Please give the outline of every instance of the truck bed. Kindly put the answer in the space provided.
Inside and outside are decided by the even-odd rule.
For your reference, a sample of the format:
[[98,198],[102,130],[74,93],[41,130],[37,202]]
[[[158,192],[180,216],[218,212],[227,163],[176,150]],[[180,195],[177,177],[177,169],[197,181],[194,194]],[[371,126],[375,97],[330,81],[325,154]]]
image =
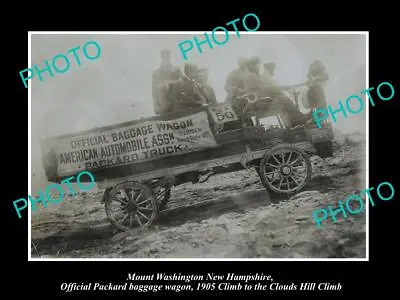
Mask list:
[[[94,176],[97,183],[108,182],[124,178],[134,179],[139,177],[143,180],[160,177],[167,175],[177,175],[183,173],[216,166],[220,166],[240,162],[244,155],[248,155],[248,149],[252,155],[247,159],[257,159],[262,157],[266,150],[282,143],[298,144],[312,140],[312,132],[315,128],[304,127],[288,130],[280,128],[275,128],[268,130],[262,127],[248,127],[219,132],[215,128],[210,112],[210,108],[205,107],[191,110],[186,112],[160,116],[98,128],[73,134],[59,136],[43,141],[42,146],[43,161],[46,174],[49,181],[58,182],[75,175],[84,170],[89,170]],[[73,170],[69,172],[60,172],[59,166],[60,160],[56,157],[60,155],[58,147],[60,141],[78,141],[82,136],[95,135],[101,136],[104,132],[116,132],[122,128],[155,122],[176,120],[194,115],[205,111],[214,143],[187,153],[161,157],[144,161],[127,162],[121,165],[111,167],[107,166],[91,169],[84,168]],[[325,136],[324,129],[316,129]],[[82,180],[88,177],[84,176]]]

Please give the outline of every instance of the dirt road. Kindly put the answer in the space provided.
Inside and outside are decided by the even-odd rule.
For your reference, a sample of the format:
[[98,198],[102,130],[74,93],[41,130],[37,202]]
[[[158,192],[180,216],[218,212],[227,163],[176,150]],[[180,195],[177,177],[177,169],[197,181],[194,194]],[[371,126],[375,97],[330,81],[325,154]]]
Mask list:
[[290,198],[268,194],[253,169],[211,177],[207,183],[182,185],[175,188],[166,210],[162,212],[157,223],[151,229],[141,232],[117,233],[105,217],[104,207],[100,202],[102,191],[73,197],[66,197],[60,205],[42,209],[32,215],[32,257],[77,258],[229,258],[361,258],[366,257],[366,222],[364,213],[344,219],[339,219],[339,223],[325,222],[322,229],[317,229],[311,218],[312,211],[319,207],[325,207],[329,204],[334,206],[337,201],[365,188],[365,141],[357,137],[349,137],[335,152],[335,157],[324,160],[315,156],[311,157],[313,169],[312,179],[302,192]]

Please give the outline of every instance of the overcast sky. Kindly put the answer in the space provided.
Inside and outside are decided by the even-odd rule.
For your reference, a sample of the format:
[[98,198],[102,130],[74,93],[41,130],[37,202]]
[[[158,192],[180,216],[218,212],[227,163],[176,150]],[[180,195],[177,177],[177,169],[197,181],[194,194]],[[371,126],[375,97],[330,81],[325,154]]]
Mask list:
[[[39,171],[33,166],[39,157],[38,138],[74,132],[100,126],[132,120],[153,115],[151,89],[151,74],[160,65],[160,50],[165,49],[171,50],[174,64],[182,67],[184,62],[178,47],[179,42],[186,39],[192,39],[200,34],[180,35],[176,34],[152,35],[111,35],[61,35],[32,35],[32,49],[31,64],[43,67],[45,59],[49,61],[55,56],[77,46],[82,46],[89,41],[97,41],[103,51],[97,60],[88,61],[81,53],[82,66],[76,66],[71,54],[71,68],[67,73],[57,74],[51,79],[47,73],[43,75],[44,81],[40,82],[37,77],[32,80],[32,146],[33,172]],[[281,84],[293,84],[305,82],[309,64],[316,59],[323,61],[330,75],[330,81],[326,88],[329,103],[335,108],[339,99],[345,100],[350,94],[357,94],[366,87],[366,35],[295,35],[241,34],[241,38],[237,38],[234,31],[225,45],[211,49],[204,45],[202,54],[198,54],[195,48],[187,54],[190,61],[210,70],[210,84],[214,87],[218,101],[223,102],[226,95],[223,88],[227,74],[237,67],[238,57],[259,56],[263,62],[275,62],[277,66],[275,78]],[[340,120],[337,127],[344,132],[365,131],[365,112],[348,118]]]

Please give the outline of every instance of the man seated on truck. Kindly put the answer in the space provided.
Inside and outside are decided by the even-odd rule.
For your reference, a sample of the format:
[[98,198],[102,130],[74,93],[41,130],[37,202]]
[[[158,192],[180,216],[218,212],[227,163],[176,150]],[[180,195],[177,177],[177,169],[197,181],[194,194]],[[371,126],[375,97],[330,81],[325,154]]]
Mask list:
[[184,67],[184,73],[181,80],[171,88],[168,99],[170,106],[170,112],[185,111],[191,108],[201,107],[208,104],[208,100],[202,91],[203,87],[197,80],[199,69],[196,65],[190,63],[186,63]]
[[152,87],[153,105],[155,114],[168,113],[170,109],[169,105],[168,96],[170,90],[172,86],[180,82],[182,75],[179,67],[172,66],[170,52],[167,50],[163,50],[161,53],[161,64],[160,68],[154,71],[152,75]]
[[308,76],[307,74],[308,80],[306,83],[308,89],[305,95],[306,99],[302,100],[305,107],[310,109],[310,111],[307,115],[311,120],[312,116],[312,111],[317,108],[327,108],[327,103],[324,90],[324,86],[329,79],[329,76],[325,67],[321,61],[317,60],[310,64],[309,69]]
[[235,101],[237,98],[245,93],[245,80],[248,75],[247,63],[247,59],[241,57],[238,61],[238,68],[229,73],[226,79],[224,88],[227,93],[227,96],[225,102],[229,104],[235,105]]
[[209,73],[208,69],[202,68],[197,72],[196,79],[197,81],[200,85],[200,92],[205,96],[207,104],[217,104],[217,102],[215,92],[211,85],[209,85],[208,81],[208,77]]
[[260,75],[260,60],[258,57],[254,57],[248,60],[248,69],[250,73],[246,80],[246,89],[251,92],[255,92],[259,97],[269,97],[273,99],[278,102],[281,108],[281,116],[285,118],[286,122],[285,122],[288,127],[294,127],[298,125],[303,125],[306,121],[306,116],[298,110],[294,104],[283,92],[282,87],[277,84],[272,78],[265,76]]
[[273,80],[274,75],[276,67],[276,64],[272,62],[269,62],[264,64],[264,71],[263,76],[269,79]]

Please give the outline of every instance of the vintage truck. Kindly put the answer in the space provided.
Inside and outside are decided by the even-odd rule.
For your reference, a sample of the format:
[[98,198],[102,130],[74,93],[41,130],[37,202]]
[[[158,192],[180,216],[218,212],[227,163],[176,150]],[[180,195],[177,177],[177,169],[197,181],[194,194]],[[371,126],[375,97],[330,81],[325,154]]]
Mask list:
[[[247,103],[240,115],[230,105],[222,103],[192,109],[179,113],[160,115],[124,123],[92,129],[87,131],[50,138],[42,142],[43,163],[48,180],[57,183],[84,170],[88,170],[94,175],[98,187],[104,190],[103,200],[108,219],[118,229],[124,231],[139,227],[149,227],[154,223],[160,211],[166,207],[173,187],[188,182],[196,183],[203,182],[213,175],[249,168],[255,168],[265,188],[271,192],[291,194],[302,190],[310,178],[312,170],[308,154],[314,153],[322,157],[332,156],[332,126],[326,121],[320,129],[312,122],[293,128],[288,128],[278,103],[270,98],[260,98],[249,93],[242,96]],[[261,122],[266,118],[274,118],[277,122],[276,126],[265,127]]]

